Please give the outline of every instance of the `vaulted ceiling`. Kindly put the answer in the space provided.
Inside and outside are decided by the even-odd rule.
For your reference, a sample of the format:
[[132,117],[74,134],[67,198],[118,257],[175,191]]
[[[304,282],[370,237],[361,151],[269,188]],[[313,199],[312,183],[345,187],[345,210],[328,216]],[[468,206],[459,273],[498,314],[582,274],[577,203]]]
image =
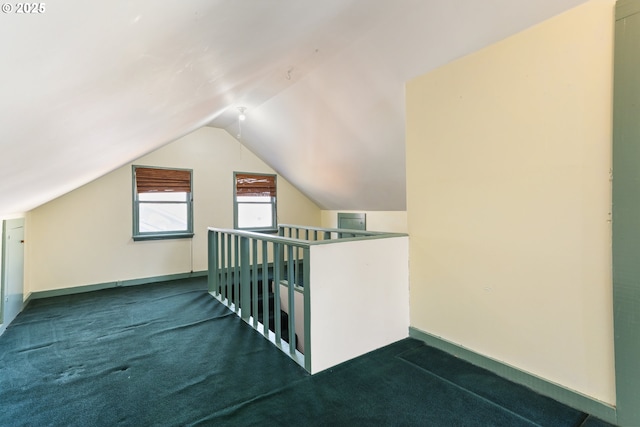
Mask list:
[[61,0],[43,3],[41,13],[17,13],[17,3],[7,3],[0,19],[0,216],[24,212],[76,188],[204,125],[219,127],[238,137],[238,107],[245,107],[247,117],[239,137],[244,144],[324,209],[405,210],[404,82],[497,41],[586,1],[582,0],[218,0],[143,0],[111,1]]

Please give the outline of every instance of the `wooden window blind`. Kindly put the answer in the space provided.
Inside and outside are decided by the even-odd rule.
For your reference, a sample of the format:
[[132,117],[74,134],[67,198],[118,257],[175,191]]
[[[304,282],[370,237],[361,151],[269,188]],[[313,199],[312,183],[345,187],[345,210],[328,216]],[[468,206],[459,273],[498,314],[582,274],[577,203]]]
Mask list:
[[276,179],[275,175],[264,175],[242,174],[238,173],[236,176],[236,196],[249,196],[256,197],[261,196],[276,197]]
[[191,192],[191,172],[188,170],[166,169],[148,168],[138,167],[135,169],[136,191],[140,193],[165,192]]

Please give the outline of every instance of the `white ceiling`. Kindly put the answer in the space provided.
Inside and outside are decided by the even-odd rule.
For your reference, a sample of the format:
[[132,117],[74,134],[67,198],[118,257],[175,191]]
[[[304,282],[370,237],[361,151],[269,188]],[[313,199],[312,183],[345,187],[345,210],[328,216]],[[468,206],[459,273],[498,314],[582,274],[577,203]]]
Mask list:
[[78,187],[204,125],[220,127],[237,136],[237,106],[248,108],[240,139],[244,144],[324,209],[405,210],[404,127],[404,82],[455,59],[477,50],[579,4],[586,0],[164,0],[118,0],[112,1],[60,0],[46,3],[44,14],[0,13],[0,216],[26,211]]

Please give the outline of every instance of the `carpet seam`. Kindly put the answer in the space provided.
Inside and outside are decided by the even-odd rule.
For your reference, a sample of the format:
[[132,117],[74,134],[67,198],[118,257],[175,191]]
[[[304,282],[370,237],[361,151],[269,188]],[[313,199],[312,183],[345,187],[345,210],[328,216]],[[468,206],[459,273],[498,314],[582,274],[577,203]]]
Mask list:
[[486,402],[493,406],[513,415],[518,418],[521,419],[530,424],[537,427],[543,427],[543,426],[511,410],[502,406],[499,404],[491,400],[457,384],[447,379],[409,361],[396,356],[400,360],[405,363],[424,372],[425,373],[453,386],[458,389],[481,400]]
[[304,381],[306,381],[310,378],[302,378],[293,382],[273,390],[261,394],[250,399],[246,399],[209,414],[207,416],[187,425],[194,426],[204,422],[213,420],[219,417],[231,414],[237,410],[242,408],[248,405],[271,396],[284,390],[291,388]]

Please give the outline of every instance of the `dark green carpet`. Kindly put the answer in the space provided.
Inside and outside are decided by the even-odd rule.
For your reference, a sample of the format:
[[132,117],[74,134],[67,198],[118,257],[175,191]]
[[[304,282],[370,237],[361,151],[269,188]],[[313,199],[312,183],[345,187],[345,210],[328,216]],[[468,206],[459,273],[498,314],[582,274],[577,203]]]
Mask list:
[[200,278],[159,284],[115,289],[33,301],[0,338],[0,426],[179,426],[188,425],[243,426],[257,425],[414,426],[604,426],[608,425],[411,339],[401,341],[312,377],[206,293],[206,278]]

